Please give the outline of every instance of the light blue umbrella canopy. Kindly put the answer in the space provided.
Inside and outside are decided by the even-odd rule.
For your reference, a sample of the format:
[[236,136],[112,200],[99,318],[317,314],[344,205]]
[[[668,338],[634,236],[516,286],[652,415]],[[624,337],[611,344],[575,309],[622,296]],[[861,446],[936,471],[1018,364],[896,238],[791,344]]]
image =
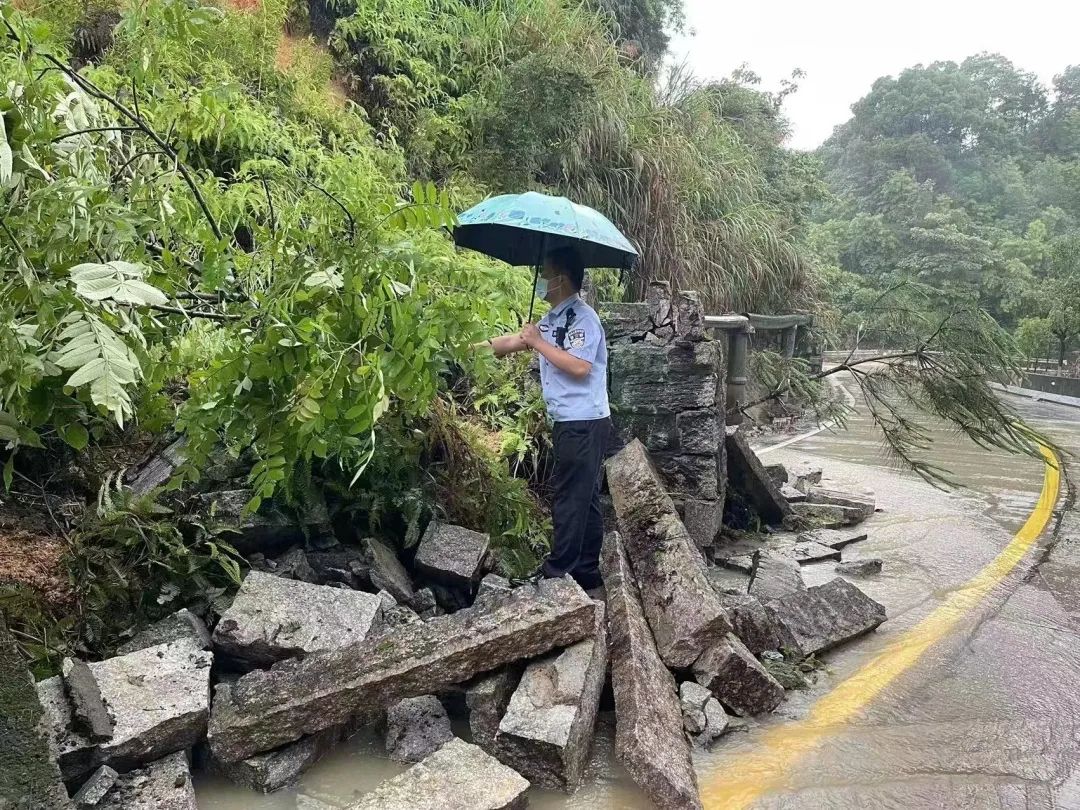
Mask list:
[[485,200],[461,214],[453,234],[456,244],[518,266],[539,266],[548,251],[568,245],[577,249],[586,267],[632,268],[638,256],[636,249],[608,219],[594,209],[574,203],[568,199],[535,192],[501,195]]

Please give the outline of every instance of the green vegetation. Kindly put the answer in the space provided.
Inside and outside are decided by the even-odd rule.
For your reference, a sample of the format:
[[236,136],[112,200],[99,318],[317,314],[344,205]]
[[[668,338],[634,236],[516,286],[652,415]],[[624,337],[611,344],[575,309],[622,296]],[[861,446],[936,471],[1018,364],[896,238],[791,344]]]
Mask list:
[[[1015,334],[1027,356],[1063,359],[1080,332],[1080,66],[1066,67],[1049,89],[999,55],[981,54],[958,64],[947,62],[915,67],[876,82],[871,92],[853,107],[853,115],[819,151],[835,198],[821,209],[810,241],[832,298],[838,345],[847,345],[863,325],[865,308],[882,291],[900,282],[917,282],[940,293],[946,306],[978,306]],[[863,328],[862,339],[866,347],[899,345],[888,334],[870,335]]]
[[[529,568],[546,545],[550,527],[544,506],[547,431],[538,392],[522,364],[496,363],[471,351],[473,341],[518,326],[529,301],[529,275],[453,247],[444,230],[459,211],[490,193],[535,189],[571,195],[606,212],[638,243],[646,260],[629,293],[658,276],[705,291],[712,307],[766,308],[813,300],[798,242],[822,187],[811,159],[783,151],[780,97],[758,91],[749,73],[711,86],[655,72],[680,7],[676,0],[639,0],[583,6],[546,0],[363,0],[297,5],[278,0],[94,2],[24,0],[0,8],[4,28],[0,53],[0,190],[4,211],[0,229],[0,463],[6,488],[65,500],[66,517],[49,512],[35,531],[65,537],[70,598],[51,606],[29,587],[0,591],[25,650],[46,670],[70,644],[101,655],[134,627],[202,594],[207,599],[236,583],[242,562],[225,542],[175,528],[175,517],[151,500],[135,501],[116,488],[122,472],[179,433],[187,437],[187,458],[168,487],[185,492],[225,455],[250,465],[251,511],[271,500],[302,507],[318,487],[353,526],[409,546],[432,513],[491,532],[508,572]],[[618,281],[600,276],[619,295]]]

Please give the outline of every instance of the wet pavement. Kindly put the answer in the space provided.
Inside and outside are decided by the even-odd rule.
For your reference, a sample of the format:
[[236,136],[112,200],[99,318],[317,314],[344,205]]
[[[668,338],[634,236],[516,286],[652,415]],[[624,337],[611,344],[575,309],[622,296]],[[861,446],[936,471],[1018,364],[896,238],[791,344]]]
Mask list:
[[[891,467],[866,421],[856,416],[840,434],[827,431],[763,456],[769,462],[809,458],[825,467],[826,485],[854,491],[873,490],[882,510],[865,524],[870,539],[845,549],[845,559],[879,557],[885,561],[882,574],[851,580],[888,608],[889,619],[876,633],[828,654],[814,687],[790,693],[776,714],[753,723],[748,733],[731,733],[694,758],[706,808],[1062,808],[1080,810],[1080,596],[1080,540],[1064,540],[1052,554],[1045,554],[1044,539],[968,605],[962,597],[970,594],[968,583],[994,561],[1028,519],[1043,487],[1044,467],[1037,459],[987,452],[942,431],[930,453],[969,488],[948,494]],[[361,735],[308,772],[297,787],[265,797],[204,777],[197,785],[200,808],[293,809],[297,792],[343,807],[404,767],[383,758],[379,739]],[[604,715],[585,785],[573,795],[531,793],[530,808],[646,808],[650,806],[614,760],[610,715]],[[1010,401],[1030,421],[1080,456],[1080,410],[1016,399]],[[802,569],[809,585],[835,577],[830,563]],[[1060,533],[1067,538],[1080,537],[1080,517]],[[866,673],[889,669],[889,678],[866,679]],[[928,623],[940,631],[930,639],[925,633]]]

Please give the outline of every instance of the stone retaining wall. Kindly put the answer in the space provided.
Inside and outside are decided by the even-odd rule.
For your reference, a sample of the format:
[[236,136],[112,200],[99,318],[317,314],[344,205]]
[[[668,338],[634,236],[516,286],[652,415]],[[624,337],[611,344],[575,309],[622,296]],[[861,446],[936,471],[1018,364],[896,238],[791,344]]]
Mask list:
[[652,283],[644,303],[600,303],[599,310],[608,337],[610,401],[615,432],[612,454],[636,437],[646,447],[695,542],[703,549],[712,545],[721,526],[726,480],[724,397],[726,377],[725,342],[712,339],[705,327],[699,294],[686,290],[672,295],[669,283]]

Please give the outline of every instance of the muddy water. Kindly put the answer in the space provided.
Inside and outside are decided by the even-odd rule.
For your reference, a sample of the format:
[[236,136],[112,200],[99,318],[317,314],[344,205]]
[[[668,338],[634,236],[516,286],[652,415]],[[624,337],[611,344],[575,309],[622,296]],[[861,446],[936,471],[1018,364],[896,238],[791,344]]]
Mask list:
[[[905,688],[884,693],[859,727],[797,763],[783,788],[760,797],[754,806],[792,808],[849,807],[1052,807],[1055,787],[1067,779],[1080,735],[1080,689],[1061,689],[1080,680],[1075,628],[1063,628],[1051,598],[1018,590],[989,616],[961,631],[957,647],[933,648],[905,679]],[[696,754],[695,763],[703,789],[724,778],[739,757],[761,745],[762,730],[805,715],[811,703],[923,617],[994,557],[1028,516],[1043,482],[1039,461],[981,450],[940,430],[927,458],[948,468],[968,489],[946,494],[892,469],[866,419],[856,414],[843,432],[825,431],[793,446],[767,451],[766,461],[788,461],[814,455],[826,470],[827,484],[852,490],[874,490],[882,510],[867,523],[870,539],[845,551],[846,557],[877,556],[885,560],[884,574],[858,584],[887,607],[890,619],[875,635],[832,653],[812,690],[791,693],[776,715],[752,723],[748,733],[727,734],[711,752]],[[342,808],[405,767],[384,758],[379,737],[362,733],[307,772],[297,786],[265,797],[204,775],[196,785],[201,810],[293,810],[301,794]],[[533,791],[529,807],[540,810],[651,808],[613,756],[613,718],[602,714],[586,784],[573,795]],[[1080,451],[1080,410],[1013,400],[1023,415],[1066,447]],[[834,577],[830,565],[804,568],[806,580],[813,585]],[[1048,626],[1060,632],[1045,635],[1030,628]]]

